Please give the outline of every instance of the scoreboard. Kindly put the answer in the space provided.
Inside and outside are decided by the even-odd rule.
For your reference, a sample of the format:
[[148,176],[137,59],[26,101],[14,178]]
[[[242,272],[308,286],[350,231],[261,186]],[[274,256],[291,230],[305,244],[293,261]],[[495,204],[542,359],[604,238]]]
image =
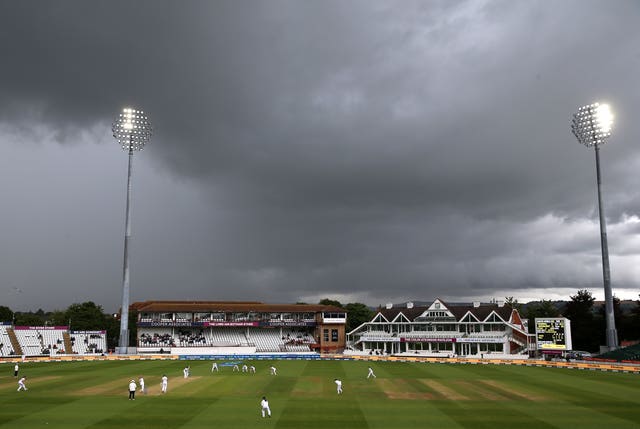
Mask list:
[[570,320],[566,318],[535,318],[536,340],[538,350],[572,350]]

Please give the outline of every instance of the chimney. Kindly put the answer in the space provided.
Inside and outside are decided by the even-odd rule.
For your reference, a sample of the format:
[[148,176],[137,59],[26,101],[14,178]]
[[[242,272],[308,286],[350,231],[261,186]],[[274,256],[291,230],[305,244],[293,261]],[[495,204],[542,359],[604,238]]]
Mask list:
[[406,304],[406,308],[409,309],[413,308],[414,306],[413,302],[407,302]]
[[385,307],[387,308],[385,309],[390,309],[394,306],[393,305],[392,303],[386,303]]
[[474,301],[473,303],[473,307],[475,308],[479,308],[480,306],[480,302],[478,301]]

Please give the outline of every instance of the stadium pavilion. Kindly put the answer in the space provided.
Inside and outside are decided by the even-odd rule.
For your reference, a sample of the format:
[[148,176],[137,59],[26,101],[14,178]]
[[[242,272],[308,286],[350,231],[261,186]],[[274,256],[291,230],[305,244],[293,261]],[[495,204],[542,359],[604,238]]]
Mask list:
[[416,307],[411,302],[402,307],[387,304],[385,308],[379,309],[371,321],[364,323],[347,334],[347,347],[349,351],[373,354],[402,354],[406,353],[433,356],[460,356],[496,354],[505,355],[528,355],[535,347],[535,337],[527,333],[527,322],[521,318],[517,310],[505,307],[503,303],[487,304],[474,303],[469,305],[447,305],[438,298],[429,305]]
[[137,312],[137,353],[153,353],[164,352],[182,355],[213,354],[240,354],[281,352],[311,352],[334,353],[343,352],[345,344],[346,311],[336,306],[301,304],[268,304],[257,302],[185,301],[147,301],[133,303],[130,308]]

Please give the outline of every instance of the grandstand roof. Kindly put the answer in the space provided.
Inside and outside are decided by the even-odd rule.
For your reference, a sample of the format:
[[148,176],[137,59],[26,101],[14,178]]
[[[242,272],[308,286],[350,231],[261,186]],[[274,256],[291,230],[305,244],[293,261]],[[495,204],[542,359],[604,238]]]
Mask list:
[[334,306],[315,304],[266,304],[261,302],[251,301],[145,301],[132,303],[129,309],[141,312],[151,312],[151,313],[164,312],[267,312],[347,312],[342,308]]

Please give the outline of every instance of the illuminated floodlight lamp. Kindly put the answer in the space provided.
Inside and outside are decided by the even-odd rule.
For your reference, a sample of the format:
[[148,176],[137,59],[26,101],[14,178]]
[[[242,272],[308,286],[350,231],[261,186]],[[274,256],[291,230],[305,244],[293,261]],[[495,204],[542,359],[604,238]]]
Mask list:
[[125,151],[136,151],[141,150],[150,139],[152,133],[152,129],[147,117],[143,111],[130,108],[124,108],[115,121],[112,126],[113,136]]
[[613,115],[608,104],[593,103],[579,108],[578,112],[574,114],[571,127],[573,133],[579,142],[588,147],[605,144],[607,138],[611,136],[611,129],[613,122]]

